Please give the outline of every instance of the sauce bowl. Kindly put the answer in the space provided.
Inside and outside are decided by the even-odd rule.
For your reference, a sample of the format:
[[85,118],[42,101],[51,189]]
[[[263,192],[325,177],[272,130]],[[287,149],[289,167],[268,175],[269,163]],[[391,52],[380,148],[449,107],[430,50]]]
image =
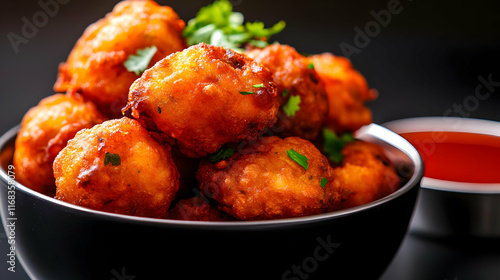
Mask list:
[[14,229],[6,229],[8,240],[15,239],[15,262],[20,261],[30,277],[34,279],[162,279],[173,276],[183,279],[300,279],[374,279],[380,276],[392,259],[407,231],[418,193],[423,172],[421,159],[416,149],[398,135],[373,123],[356,132],[358,138],[382,145],[396,166],[403,183],[402,187],[392,194],[365,205],[339,211],[310,216],[285,219],[257,221],[203,222],[145,218],[101,212],[69,204],[38,193],[12,180],[15,175],[15,168],[9,173],[18,126],[12,129],[0,138],[1,180],[0,189],[1,215],[4,225],[14,222]]
[[[499,159],[494,157],[500,150],[500,123],[486,120],[448,117],[424,117],[398,120],[382,124],[387,128],[407,138],[419,151],[423,158],[426,169],[422,183],[422,189],[411,225],[411,231],[417,233],[441,238],[452,237],[500,238],[500,166]],[[441,144],[460,142],[448,156],[449,158],[433,158],[439,151]],[[468,144],[478,146],[480,150],[466,148]],[[455,137],[461,134],[467,136],[460,140]]]

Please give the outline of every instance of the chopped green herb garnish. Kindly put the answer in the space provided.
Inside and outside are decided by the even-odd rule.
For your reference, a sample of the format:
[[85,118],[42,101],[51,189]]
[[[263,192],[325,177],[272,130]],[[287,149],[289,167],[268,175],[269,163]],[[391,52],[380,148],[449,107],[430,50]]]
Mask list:
[[240,91],[239,93],[243,95],[248,95],[255,94],[255,92],[250,92]]
[[248,43],[253,46],[259,48],[264,48],[268,46],[269,45],[267,41],[257,40],[251,39]]
[[130,55],[126,61],[124,62],[124,66],[126,67],[129,72],[133,72],[137,75],[139,76],[140,75],[146,70],[154,55],[157,51],[157,47],[153,45],[153,46],[142,49],[137,50],[137,54],[133,55]]
[[119,155],[117,154],[110,153],[106,152],[105,155],[104,161],[104,165],[107,166],[110,162],[112,166],[119,166],[121,163],[121,159]]
[[160,106],[158,106],[158,112],[160,115],[162,111]]
[[289,92],[289,89],[285,89],[282,93],[283,98],[284,97],[288,96]]
[[286,23],[284,21],[280,21],[274,25],[270,28],[266,29],[263,22],[252,22],[254,23],[246,22],[245,26],[249,33],[253,35],[256,38],[268,38],[280,32],[286,27]]
[[327,185],[328,181],[326,178],[321,178],[320,184],[323,189],[326,185]]
[[271,27],[266,29],[262,22],[248,23],[244,24],[244,16],[240,13],[232,11],[233,7],[229,0],[218,0],[211,4],[200,9],[195,18],[189,20],[183,34],[187,41],[188,45],[194,45],[203,42],[213,45],[220,46],[242,52],[245,44],[250,44],[260,48],[266,47],[270,37],[282,31],[286,25],[284,21],[280,21]]
[[293,117],[298,110],[300,110],[300,106],[299,105],[301,101],[301,97],[297,95],[298,96],[291,96],[287,102],[283,107],[283,110],[288,117]]
[[324,150],[328,155],[329,159],[337,163],[341,162],[343,158],[342,151],[347,143],[355,141],[355,139],[351,133],[345,133],[338,137],[332,130],[328,129],[324,129],[323,134],[325,142],[324,146]]
[[231,157],[236,151],[235,149],[230,148],[222,147],[215,153],[209,156],[209,160],[213,163],[216,163],[224,159]]
[[264,88],[265,87],[263,83],[259,84],[257,84],[253,85],[253,88]]
[[314,64],[313,63],[309,63],[307,67],[309,69],[314,69]]
[[290,150],[288,150],[287,153],[289,157],[300,165],[307,171],[308,167],[308,158],[292,149]]

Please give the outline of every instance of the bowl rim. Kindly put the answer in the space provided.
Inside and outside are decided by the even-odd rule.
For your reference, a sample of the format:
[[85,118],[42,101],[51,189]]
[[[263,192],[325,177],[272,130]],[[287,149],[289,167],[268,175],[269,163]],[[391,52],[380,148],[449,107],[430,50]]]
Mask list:
[[[476,134],[486,135],[500,137],[500,122],[474,118],[450,117],[443,116],[439,117],[427,116],[429,117],[418,117],[395,120],[381,124],[383,126],[396,133],[429,132],[433,132],[437,131],[444,132],[456,132]],[[479,194],[500,194],[500,183],[475,183],[436,179],[423,176],[422,182],[422,188],[451,192]]]
[[[81,211],[87,214],[92,215],[111,220],[154,225],[166,225],[174,227],[188,227],[202,229],[253,229],[261,227],[271,227],[289,225],[300,225],[325,221],[366,211],[377,207],[399,197],[408,192],[412,189],[419,186],[420,181],[423,176],[423,165],[422,160],[418,152],[410,143],[400,136],[393,132],[377,124],[370,124],[359,129],[354,136],[363,140],[363,137],[373,137],[401,151],[408,156],[413,164],[414,172],[407,182],[396,191],[384,197],[372,202],[359,206],[331,212],[299,217],[267,220],[247,221],[190,221],[166,219],[142,217],[121,214],[109,213],[79,206],[56,199],[37,192],[15,181],[16,190],[50,203],[62,207],[62,209],[73,211]],[[14,140],[19,130],[20,124],[9,130],[0,137],[0,153],[4,151],[10,141]],[[7,174],[4,169],[0,167],[0,177],[5,186],[9,179]]]

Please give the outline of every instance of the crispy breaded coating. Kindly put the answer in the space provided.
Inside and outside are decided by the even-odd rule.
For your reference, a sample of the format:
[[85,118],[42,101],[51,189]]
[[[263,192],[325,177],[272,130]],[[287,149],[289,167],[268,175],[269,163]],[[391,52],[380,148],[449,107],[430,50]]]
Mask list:
[[[246,51],[246,54],[265,66],[270,69],[278,86],[280,103],[280,110],[278,123],[273,129],[273,135],[284,137],[291,136],[295,136],[310,140],[314,140],[323,126],[329,110],[327,96],[323,83],[317,74],[313,66],[307,58],[300,54],[292,47],[285,45],[273,44],[265,48]],[[296,98],[300,96],[299,110],[292,114],[283,108],[291,98]]]
[[67,141],[71,139],[80,129],[89,128],[106,120],[104,116],[99,112],[93,103],[86,101],[78,94],[55,94],[41,100],[38,105],[30,109],[24,116],[15,144],[15,151],[13,159],[13,163],[16,169],[16,180],[22,184],[38,192],[52,196],[55,194],[55,180],[52,167],[53,162],[58,153],[66,146]]
[[201,221],[228,221],[235,220],[234,218],[223,212],[218,209],[215,206],[211,205],[207,199],[199,196],[195,196],[190,198],[181,200],[171,209],[170,209],[168,218],[176,220]]
[[78,91],[90,100],[96,103],[101,111],[111,117],[121,117],[121,110],[126,105],[129,87],[139,75],[128,71],[124,65],[130,55],[135,55],[137,51],[154,45],[158,49],[149,63],[149,67],[164,57],[174,52],[184,49],[186,45],[182,34],[185,24],[169,6],[161,6],[153,1],[122,1],[116,5],[112,12],[102,19],[91,25],[87,28],[72,50],[66,62],[60,65],[58,79],[54,87],[55,92]]
[[170,146],[160,144],[150,137],[147,131],[135,120],[127,118],[107,121],[90,129],[81,130],[57,156],[54,162],[54,170],[57,188],[56,198],[67,202],[101,211],[131,215],[160,218],[165,218],[170,204],[174,198],[179,186],[179,175],[170,153]]
[[370,124],[372,120],[371,110],[365,106],[365,102],[375,99],[378,96],[376,90],[370,89],[365,79],[358,71],[354,69],[350,61],[344,57],[335,56],[329,52],[321,54],[310,56],[309,59],[314,65],[316,71],[325,84],[326,91],[328,96],[329,110],[328,116],[326,122],[327,126],[337,133],[350,132],[355,131],[364,125]]
[[[336,207],[340,199],[340,191],[333,183],[334,179],[333,171],[327,160],[315,146],[308,141],[297,137],[290,137],[283,139],[276,137],[265,137],[253,146],[247,146],[228,158],[214,164],[208,160],[202,160],[197,176],[201,189],[206,196],[217,201],[220,209],[234,217],[243,220],[259,220],[302,216],[321,213]],[[308,165],[307,170],[291,158],[287,153],[292,149],[307,158]],[[322,187],[322,180],[326,184]]]
[[215,152],[224,144],[249,139],[253,139],[275,123],[278,107],[277,90],[271,72],[246,56],[230,50],[201,43],[167,57],[145,72],[131,87],[127,109],[131,109],[134,117],[142,121],[150,130],[159,131],[175,139],[180,152],[189,157],[201,157]]
[[339,209],[347,208],[362,205],[376,200],[390,194],[395,191],[400,187],[401,183],[394,166],[387,157],[382,147],[372,143],[361,141],[356,141],[347,144],[342,151],[344,157],[342,161],[341,166],[334,168],[334,184],[342,190],[342,201],[339,206]]

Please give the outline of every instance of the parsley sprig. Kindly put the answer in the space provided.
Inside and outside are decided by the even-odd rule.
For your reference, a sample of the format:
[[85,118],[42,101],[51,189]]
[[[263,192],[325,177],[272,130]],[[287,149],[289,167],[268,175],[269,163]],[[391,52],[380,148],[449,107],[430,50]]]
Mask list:
[[343,133],[340,137],[335,134],[336,133],[329,129],[324,129],[323,134],[325,143],[324,144],[324,150],[328,156],[330,160],[331,160],[337,163],[341,162],[343,158],[342,151],[347,143],[355,141],[355,139],[352,133]]
[[209,158],[210,161],[215,164],[216,163],[222,160],[230,157],[235,154],[236,150],[231,148],[223,147],[222,147],[215,153],[210,155]]
[[106,151],[104,161],[104,165],[107,166],[110,162],[112,166],[119,166],[121,163],[121,159],[119,155],[120,154],[116,154],[107,152]]
[[238,92],[242,95],[249,95],[256,94],[256,92],[242,91]]
[[285,113],[288,117],[292,117],[295,116],[295,113],[300,110],[300,106],[299,105],[301,102],[301,97],[297,95],[293,96],[290,96],[290,97],[287,102],[282,108]]
[[325,178],[321,178],[320,182],[320,186],[323,188],[328,184],[328,180]]
[[288,156],[293,160],[300,165],[307,171],[308,167],[308,158],[292,149],[291,149],[287,151]]
[[137,75],[139,76],[146,70],[154,55],[157,51],[157,47],[153,45],[153,46],[142,49],[137,50],[137,53],[135,54],[130,55],[126,61],[124,62],[124,66],[126,67],[129,72],[133,72]]
[[232,4],[227,0],[218,0],[213,3],[200,9],[195,18],[189,20],[187,25],[183,33],[187,40],[188,45],[194,45],[203,42],[213,45],[220,46],[241,52],[244,45],[249,44],[262,48],[268,46],[267,42],[271,36],[281,32],[286,26],[285,22],[281,21],[269,28],[265,28],[262,22],[244,23],[244,18],[243,14],[232,11]]

